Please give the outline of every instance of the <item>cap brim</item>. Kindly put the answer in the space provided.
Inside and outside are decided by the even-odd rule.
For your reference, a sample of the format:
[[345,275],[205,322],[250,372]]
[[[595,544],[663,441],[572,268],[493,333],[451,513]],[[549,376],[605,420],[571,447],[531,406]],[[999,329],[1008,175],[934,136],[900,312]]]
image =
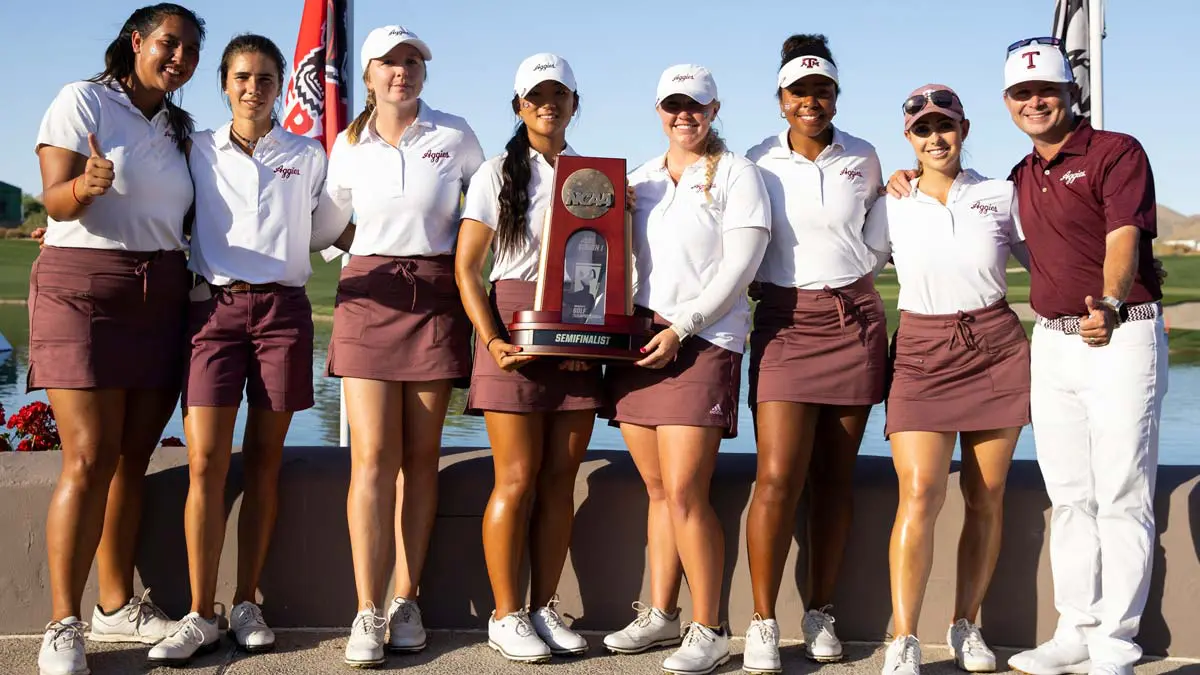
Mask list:
[[923,118],[933,114],[941,114],[955,121],[961,122],[964,118],[964,114],[948,109],[932,105],[928,105],[905,123],[905,130],[908,131],[918,121]]
[[677,89],[659,93],[655,104],[657,105],[670,96],[679,95],[686,96],[691,99],[702,105],[708,105],[716,99],[708,91],[687,91]]
[[837,79],[825,73],[821,73],[806,73],[795,78],[785,83],[780,83],[779,88],[787,88],[798,82],[807,78],[818,77],[829,80],[836,85],[838,84]]

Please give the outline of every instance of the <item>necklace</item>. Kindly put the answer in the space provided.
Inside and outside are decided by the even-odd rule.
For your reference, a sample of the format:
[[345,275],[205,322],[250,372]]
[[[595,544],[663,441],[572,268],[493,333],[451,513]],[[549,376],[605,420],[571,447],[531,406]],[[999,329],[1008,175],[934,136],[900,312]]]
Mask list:
[[246,147],[247,151],[252,154],[261,138],[253,140],[247,139],[235,131],[231,125],[230,130],[231,135],[239,142]]

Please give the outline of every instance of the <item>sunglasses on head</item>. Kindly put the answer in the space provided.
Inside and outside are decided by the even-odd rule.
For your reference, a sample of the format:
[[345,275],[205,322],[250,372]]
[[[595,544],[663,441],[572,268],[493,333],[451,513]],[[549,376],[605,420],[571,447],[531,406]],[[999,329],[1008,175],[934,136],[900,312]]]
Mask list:
[[670,97],[662,101],[659,105],[661,109],[669,114],[676,114],[683,111],[694,113],[701,113],[705,111],[706,106],[688,97],[680,96],[678,97]]
[[1062,42],[1059,38],[1046,36],[1048,37],[1037,37],[1020,40],[1009,45],[1005,54],[1010,54],[1014,51],[1033,44],[1046,45],[1055,47],[1061,50],[1062,46]]
[[905,114],[910,116],[918,113],[922,110],[930,103],[937,107],[949,109],[953,106],[956,96],[951,92],[945,89],[941,90],[927,91],[920,94],[916,94],[905,101],[902,107]]
[[930,137],[934,132],[944,134],[953,132],[957,129],[954,122],[946,117],[935,122],[924,121],[920,121],[913,125],[909,132],[915,136],[922,138]]

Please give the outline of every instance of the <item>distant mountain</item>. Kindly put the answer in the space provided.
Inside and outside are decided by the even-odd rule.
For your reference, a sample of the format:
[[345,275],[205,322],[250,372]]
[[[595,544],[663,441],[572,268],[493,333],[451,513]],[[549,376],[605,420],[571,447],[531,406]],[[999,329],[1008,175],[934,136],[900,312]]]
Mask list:
[[1157,220],[1158,234],[1156,242],[1163,242],[1173,240],[1200,240],[1200,215],[1186,216],[1160,204],[1157,207]]

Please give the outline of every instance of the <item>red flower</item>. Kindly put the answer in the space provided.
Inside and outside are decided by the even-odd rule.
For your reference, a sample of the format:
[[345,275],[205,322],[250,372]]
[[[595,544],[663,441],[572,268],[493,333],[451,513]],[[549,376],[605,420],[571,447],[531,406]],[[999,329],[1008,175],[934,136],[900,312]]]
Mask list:
[[30,439],[26,438],[26,439],[21,440],[17,447],[17,451],[22,452],[28,452],[34,450],[34,442]]
[[185,447],[183,441],[176,437],[172,436],[170,437],[163,438],[160,442],[161,447]]
[[54,418],[53,413],[49,405],[43,402],[38,401],[28,404],[17,413],[10,417],[7,423],[8,428],[16,430],[19,437],[24,437],[18,444],[17,451],[43,451],[61,448],[61,441]]

